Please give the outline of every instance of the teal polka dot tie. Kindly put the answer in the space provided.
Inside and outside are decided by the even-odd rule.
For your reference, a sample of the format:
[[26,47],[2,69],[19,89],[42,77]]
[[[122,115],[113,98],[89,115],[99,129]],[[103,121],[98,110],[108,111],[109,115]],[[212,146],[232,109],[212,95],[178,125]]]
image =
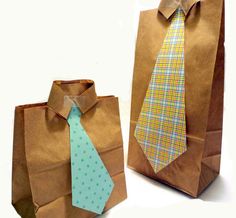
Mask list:
[[110,196],[114,186],[114,184],[110,176],[99,155],[89,137],[86,133],[83,127],[80,122],[81,112],[77,107],[73,106],[68,117],[68,121],[70,128],[71,159],[72,193],[72,205],[98,214],[102,213],[106,203]]

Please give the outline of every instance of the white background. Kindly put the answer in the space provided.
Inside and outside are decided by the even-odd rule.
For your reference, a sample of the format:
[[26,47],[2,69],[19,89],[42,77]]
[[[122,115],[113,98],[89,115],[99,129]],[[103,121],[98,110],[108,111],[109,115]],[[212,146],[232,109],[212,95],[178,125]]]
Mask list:
[[[114,94],[120,98],[120,104],[125,151],[125,161],[127,157],[131,87],[134,57],[135,43],[137,31],[139,10],[155,8],[159,5],[159,0],[54,0],[0,0],[0,75],[1,79],[0,90],[0,211],[0,217],[19,218],[11,205],[11,164],[14,109],[15,105],[46,101],[50,90],[53,79],[70,79],[89,78],[96,81],[96,87],[98,95],[107,95]],[[236,153],[235,135],[236,111],[235,95],[236,89],[236,70],[235,63],[236,57],[235,6],[235,1],[226,1],[226,78],[224,124],[221,176],[197,199],[193,199],[164,185],[146,178],[126,168],[128,199],[102,216],[107,218],[134,217],[198,217],[202,216],[217,217],[236,217],[231,214],[235,208],[235,175],[234,168]]]

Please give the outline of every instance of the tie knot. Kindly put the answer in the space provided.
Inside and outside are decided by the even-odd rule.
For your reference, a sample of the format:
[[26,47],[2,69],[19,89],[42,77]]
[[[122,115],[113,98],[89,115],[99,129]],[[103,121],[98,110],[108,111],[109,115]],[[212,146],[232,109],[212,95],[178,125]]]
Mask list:
[[185,14],[182,8],[180,7],[177,8],[175,13],[179,15],[183,15],[181,16],[185,17]]
[[178,27],[181,27],[183,24],[184,26],[185,16],[183,9],[180,7],[178,7],[175,12],[171,21],[171,23],[175,24],[174,23],[178,24]]
[[81,113],[78,107],[74,104],[73,104],[71,108],[70,115],[69,113],[68,119],[68,123],[71,124],[72,123],[74,119],[79,119],[81,117]]

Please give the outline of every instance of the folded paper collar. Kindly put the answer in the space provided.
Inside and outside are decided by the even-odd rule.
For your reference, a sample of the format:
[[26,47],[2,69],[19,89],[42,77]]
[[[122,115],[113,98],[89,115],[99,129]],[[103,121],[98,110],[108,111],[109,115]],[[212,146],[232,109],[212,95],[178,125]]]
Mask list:
[[181,7],[185,15],[186,16],[189,12],[193,5],[204,0],[161,0],[160,4],[159,5],[158,10],[163,14],[166,19],[169,19],[171,15],[175,12],[178,7]]
[[57,113],[66,119],[67,119],[73,104],[76,104],[82,113],[85,113],[97,103],[97,97],[95,89],[95,85],[94,81],[90,80],[75,80],[67,81],[57,80],[53,82],[52,86],[47,105],[51,108]]

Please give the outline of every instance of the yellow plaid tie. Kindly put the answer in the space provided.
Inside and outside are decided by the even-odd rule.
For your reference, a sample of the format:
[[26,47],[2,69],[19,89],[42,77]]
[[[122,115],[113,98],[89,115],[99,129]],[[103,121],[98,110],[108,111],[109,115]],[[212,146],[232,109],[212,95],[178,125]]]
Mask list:
[[135,130],[135,136],[142,149],[150,163],[155,173],[156,173],[168,165],[187,150],[186,141],[185,101],[184,78],[184,23],[185,17],[182,9],[178,8],[173,17],[162,47],[158,56],[146,94]]

